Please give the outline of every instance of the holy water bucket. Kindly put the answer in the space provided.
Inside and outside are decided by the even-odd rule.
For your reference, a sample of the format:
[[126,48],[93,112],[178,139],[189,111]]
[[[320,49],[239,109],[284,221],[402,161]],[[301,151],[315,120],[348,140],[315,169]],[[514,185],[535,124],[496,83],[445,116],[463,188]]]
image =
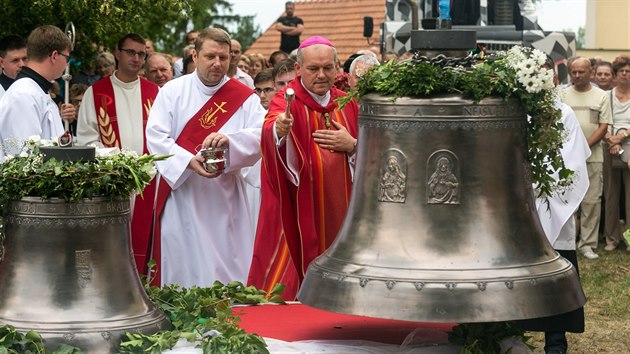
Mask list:
[[0,268],[0,323],[13,325],[19,331],[37,330],[43,337],[47,348],[54,349],[63,343],[78,347],[87,353],[117,353],[124,332],[151,333],[170,328],[170,322],[149,300],[137,275],[130,245],[130,218],[128,201],[109,201],[103,197],[68,204],[62,200],[42,200],[36,197],[26,197],[8,204],[5,214],[5,237]]
[[328,311],[402,320],[448,322],[488,322],[543,317],[570,311],[583,306],[585,299],[575,268],[550,246],[538,220],[526,156],[526,115],[516,101],[505,102],[502,98],[487,98],[477,103],[454,95],[425,98],[391,98],[369,93],[361,99],[359,147],[351,202],[343,225],[335,241],[327,251],[310,265],[298,296],[304,304]]

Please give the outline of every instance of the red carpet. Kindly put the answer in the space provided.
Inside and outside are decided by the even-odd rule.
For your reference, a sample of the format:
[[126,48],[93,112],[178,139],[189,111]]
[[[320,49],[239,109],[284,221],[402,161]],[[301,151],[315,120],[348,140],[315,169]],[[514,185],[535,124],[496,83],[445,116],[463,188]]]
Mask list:
[[[444,343],[445,334],[456,324],[450,323],[438,323],[416,322],[381,319],[334,313],[317,309],[300,304],[291,304],[289,305],[269,305],[238,307],[233,309],[233,313],[241,318],[240,327],[249,333],[255,333],[263,337],[272,338],[287,341],[314,340],[366,340],[400,345],[407,336],[417,328],[432,330],[429,336],[423,335],[422,343]],[[417,338],[414,343],[419,344]]]

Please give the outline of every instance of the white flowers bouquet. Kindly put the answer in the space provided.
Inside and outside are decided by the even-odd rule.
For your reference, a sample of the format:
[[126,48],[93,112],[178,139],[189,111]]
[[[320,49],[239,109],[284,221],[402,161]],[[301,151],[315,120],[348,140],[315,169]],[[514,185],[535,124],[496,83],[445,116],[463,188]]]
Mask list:
[[42,139],[37,136],[29,137],[20,153],[14,156],[6,155],[4,162],[0,163],[0,204],[5,205],[8,201],[17,200],[25,196],[37,196],[43,199],[54,198],[60,198],[69,202],[100,196],[111,198],[128,198],[134,193],[140,193],[156,174],[156,168],[154,162],[168,158],[168,156],[140,155],[132,151],[115,148],[96,148],[96,158],[91,161],[59,161],[53,158],[45,159],[40,147],[55,146],[55,141]]
[[537,93],[546,90],[551,90],[554,88],[553,77],[553,70],[546,69],[544,66],[546,59],[546,55],[542,52],[536,49],[532,50],[518,46],[513,46],[508,52],[504,54],[507,60],[507,65],[513,68],[516,73],[516,78],[526,91],[530,93]]

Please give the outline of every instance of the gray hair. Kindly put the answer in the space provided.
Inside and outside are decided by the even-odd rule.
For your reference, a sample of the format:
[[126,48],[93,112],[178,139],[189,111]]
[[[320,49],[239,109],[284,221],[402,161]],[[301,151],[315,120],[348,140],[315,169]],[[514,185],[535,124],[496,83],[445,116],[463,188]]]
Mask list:
[[[368,66],[380,65],[380,63],[377,58],[373,55],[368,54],[364,54],[355,58],[352,62],[349,69],[350,74],[354,73],[357,63],[362,63]],[[356,75],[360,77],[363,75]]]
[[190,55],[189,51],[190,52],[195,49],[195,45],[193,44],[189,44],[184,47],[182,53],[183,53],[183,57]]
[[148,55],[145,61],[145,65],[144,66],[145,70],[148,70],[150,62],[150,58],[151,59],[158,57],[162,57],[171,68],[172,70],[172,62],[171,60],[166,54],[158,52],[153,52]]

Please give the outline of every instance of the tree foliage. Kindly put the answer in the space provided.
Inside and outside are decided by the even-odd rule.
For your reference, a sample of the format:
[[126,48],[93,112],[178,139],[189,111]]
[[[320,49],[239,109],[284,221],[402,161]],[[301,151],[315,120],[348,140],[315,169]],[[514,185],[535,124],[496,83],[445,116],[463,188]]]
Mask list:
[[580,49],[584,48],[585,40],[585,28],[582,26],[580,26],[577,31],[576,36],[576,49]]
[[[260,34],[260,29],[254,25],[251,16],[243,17],[231,14],[232,10],[231,3],[225,0],[26,0],[20,1],[0,0],[0,24],[0,36],[16,34],[26,38],[33,29],[44,24],[56,25],[63,30],[70,21],[75,25],[77,36],[73,56],[84,62],[89,62],[96,50],[95,44],[113,50],[119,37],[130,32],[135,32],[153,40],[158,50],[175,55],[181,55],[185,34],[189,30],[213,26],[226,29],[235,28],[234,37],[250,43]],[[239,30],[246,31],[239,34]]]

